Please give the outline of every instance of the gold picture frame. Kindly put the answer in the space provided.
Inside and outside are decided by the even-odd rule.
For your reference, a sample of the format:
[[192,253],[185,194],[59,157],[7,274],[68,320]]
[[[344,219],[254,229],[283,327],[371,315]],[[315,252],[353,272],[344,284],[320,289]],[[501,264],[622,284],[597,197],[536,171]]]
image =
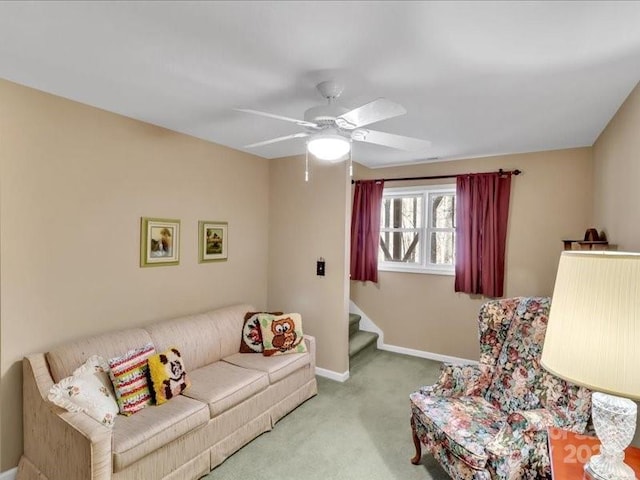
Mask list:
[[140,266],[144,267],[178,265],[179,261],[180,235],[180,220],[145,217],[141,217],[140,254]]
[[199,221],[199,263],[226,261],[228,258],[228,222],[212,221]]

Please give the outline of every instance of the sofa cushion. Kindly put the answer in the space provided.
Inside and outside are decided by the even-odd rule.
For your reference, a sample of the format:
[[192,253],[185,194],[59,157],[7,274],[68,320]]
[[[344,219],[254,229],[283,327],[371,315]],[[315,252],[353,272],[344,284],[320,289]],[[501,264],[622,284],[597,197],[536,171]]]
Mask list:
[[210,414],[212,418],[242,402],[257,393],[267,388],[269,384],[268,375],[263,372],[242,368],[226,362],[220,361],[195,370],[190,372],[190,376],[192,384],[190,388],[184,391],[182,395],[201,401],[209,406]]
[[506,415],[481,397],[458,397],[454,398],[425,395],[416,392],[410,395],[412,412],[419,422],[429,431],[440,434],[445,448],[472,468],[480,470],[485,468],[488,457],[486,447],[496,436],[506,421]]
[[[175,345],[179,346],[186,371],[190,372],[198,368],[211,364],[232,353],[238,353],[238,335],[242,328],[244,315],[248,311],[256,309],[249,305],[236,305],[195,315],[181,317],[152,324],[145,327],[158,351],[164,351]],[[233,347],[232,352],[229,352],[229,347],[232,343]]]
[[175,345],[179,345],[186,371],[190,371],[220,359],[220,350],[217,330],[210,315],[202,314],[185,316],[174,319],[152,324],[145,327],[153,341],[158,351],[164,351]]
[[244,353],[238,353],[229,357],[225,357],[223,361],[243,368],[261,371],[267,373],[271,384],[275,383],[295,371],[311,363],[310,353],[306,353],[298,353],[287,355],[267,357]]
[[215,324],[219,337],[221,353],[220,359],[239,352],[238,335],[242,330],[244,323],[244,316],[249,311],[255,311],[256,309],[248,305],[237,305],[216,311],[216,320]]
[[152,452],[175,440],[186,433],[194,429],[207,424],[209,420],[209,412],[206,405],[201,402],[182,396],[178,396],[171,401],[159,406],[150,406],[129,417],[119,415],[116,419],[112,438],[114,457],[114,471],[118,471],[123,469]]
[[120,331],[98,335],[76,340],[60,346],[49,351],[46,356],[53,380],[57,383],[62,379],[69,376],[92,355],[98,355],[106,359],[125,354],[129,350],[137,348],[152,341],[148,333],[141,329],[127,329]]

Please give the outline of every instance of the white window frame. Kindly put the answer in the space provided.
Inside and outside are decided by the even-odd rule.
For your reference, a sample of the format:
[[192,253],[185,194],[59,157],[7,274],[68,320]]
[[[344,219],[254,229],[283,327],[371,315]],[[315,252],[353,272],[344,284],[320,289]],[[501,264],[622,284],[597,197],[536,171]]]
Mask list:
[[438,265],[429,263],[431,247],[431,233],[439,231],[450,231],[454,229],[446,229],[431,227],[430,216],[432,209],[432,200],[434,195],[443,194],[456,194],[456,184],[446,184],[444,185],[436,185],[405,187],[385,187],[383,193],[383,200],[390,197],[413,196],[423,196],[423,210],[422,227],[418,229],[422,240],[420,243],[421,247],[420,256],[422,260],[422,264],[411,264],[395,262],[378,261],[378,271],[402,272],[411,273],[446,275],[455,275],[455,264],[449,265]]

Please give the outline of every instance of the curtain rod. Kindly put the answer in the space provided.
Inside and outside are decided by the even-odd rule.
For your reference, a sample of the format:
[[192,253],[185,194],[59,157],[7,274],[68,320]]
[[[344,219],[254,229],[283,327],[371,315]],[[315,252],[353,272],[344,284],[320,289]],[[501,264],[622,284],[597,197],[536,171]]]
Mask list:
[[[399,181],[424,180],[442,179],[451,178],[456,178],[460,176],[475,175],[474,174],[467,174],[437,175],[433,176],[410,177],[394,178],[384,178],[374,179],[372,180],[378,182],[382,181],[386,182]],[[481,172],[484,173],[496,173],[500,175],[518,175],[522,173],[522,170],[516,169],[511,171],[507,170],[500,169],[495,172]],[[352,184],[361,181],[359,180],[352,180]]]

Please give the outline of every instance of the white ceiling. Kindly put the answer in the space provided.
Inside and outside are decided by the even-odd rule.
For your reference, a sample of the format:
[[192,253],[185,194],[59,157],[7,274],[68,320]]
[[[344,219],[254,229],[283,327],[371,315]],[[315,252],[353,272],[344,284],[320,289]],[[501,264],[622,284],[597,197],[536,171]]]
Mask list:
[[4,2],[0,2],[0,77],[144,121],[269,158],[304,153],[304,138],[249,150],[242,145],[301,131],[297,125],[238,112],[233,108],[250,108],[302,119],[305,109],[325,102],[314,87],[320,80],[337,79],[347,83],[340,103],[351,108],[382,96],[406,106],[408,114],[371,125],[377,130],[432,140],[431,150],[411,153],[356,142],[353,159],[371,167],[421,162],[431,158],[450,159],[591,145],[640,78],[640,2],[505,2],[262,1],[210,2]]

